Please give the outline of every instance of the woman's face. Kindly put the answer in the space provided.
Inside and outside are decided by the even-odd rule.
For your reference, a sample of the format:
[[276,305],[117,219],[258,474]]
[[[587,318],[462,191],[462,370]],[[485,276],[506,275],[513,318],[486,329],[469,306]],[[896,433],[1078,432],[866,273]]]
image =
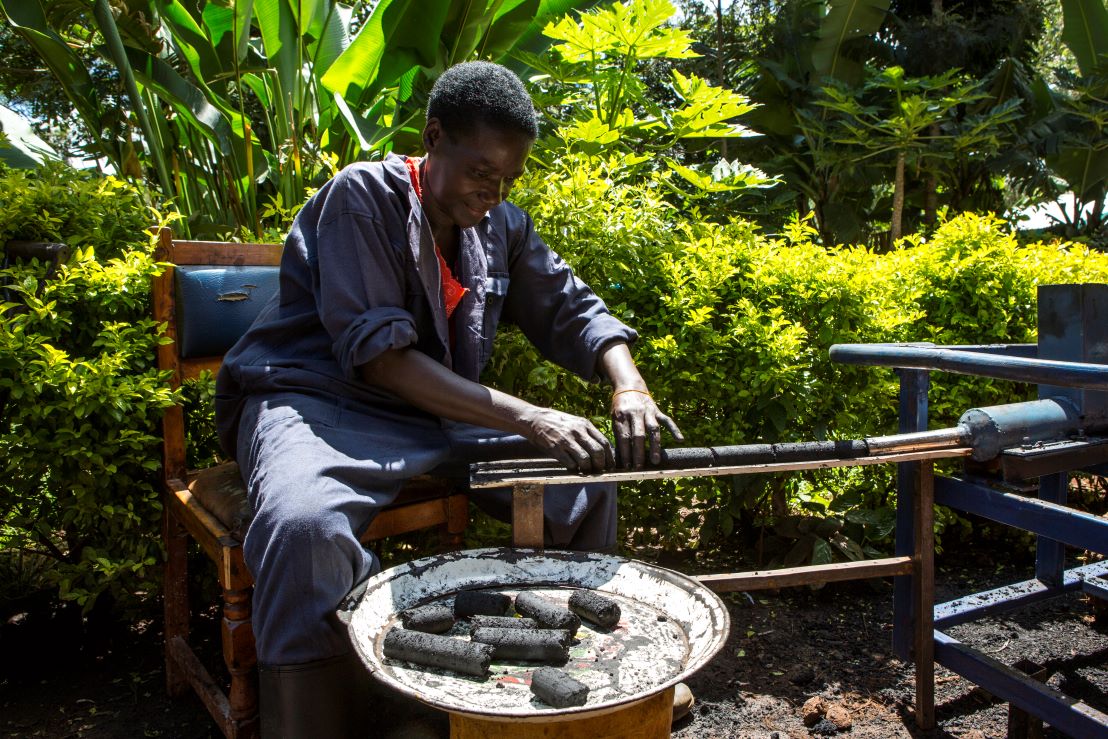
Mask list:
[[504,131],[480,124],[469,134],[448,134],[436,117],[427,122],[423,135],[427,155],[421,178],[424,206],[433,225],[440,228],[450,226],[465,228],[478,224],[488,211],[506,198],[516,180],[522,175],[533,140],[524,134]]

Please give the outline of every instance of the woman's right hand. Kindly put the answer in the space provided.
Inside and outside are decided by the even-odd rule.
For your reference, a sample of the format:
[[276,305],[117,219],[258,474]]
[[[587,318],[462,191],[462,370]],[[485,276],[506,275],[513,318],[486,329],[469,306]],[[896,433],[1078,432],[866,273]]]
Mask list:
[[611,442],[587,419],[548,408],[539,408],[528,421],[529,432],[525,435],[531,442],[564,464],[571,470],[583,473],[596,473],[615,467],[615,457]]

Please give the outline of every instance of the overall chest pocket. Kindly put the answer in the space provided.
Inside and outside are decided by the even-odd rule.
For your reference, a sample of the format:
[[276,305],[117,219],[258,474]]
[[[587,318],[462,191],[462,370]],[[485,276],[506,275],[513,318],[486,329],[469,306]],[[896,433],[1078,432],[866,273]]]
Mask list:
[[494,272],[490,271],[485,280],[485,305],[483,325],[483,340],[480,355],[480,360],[482,367],[486,363],[492,352],[494,338],[509,288],[509,275],[505,272]]

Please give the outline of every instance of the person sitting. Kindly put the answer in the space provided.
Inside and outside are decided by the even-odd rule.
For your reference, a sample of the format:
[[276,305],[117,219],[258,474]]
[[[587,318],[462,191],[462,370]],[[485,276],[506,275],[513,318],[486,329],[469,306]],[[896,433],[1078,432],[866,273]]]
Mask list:
[[[277,293],[226,358],[217,380],[217,425],[224,450],[238,461],[255,514],[244,539],[244,558],[255,580],[253,619],[259,665],[261,730],[264,737],[341,736],[357,732],[367,701],[351,692],[362,669],[332,614],[351,588],[381,567],[357,539],[376,513],[393,501],[403,482],[482,446],[527,440],[535,453],[556,457],[570,469],[586,473],[659,461],[661,427],[681,439],[679,428],[656,405],[628,350],[637,333],[612,315],[601,300],[539,236],[530,217],[505,199],[521,175],[539,130],[532,100],[516,75],[498,64],[470,61],[445,70],[430,92],[421,157],[387,156],[384,160],[349,164],[310,198],[298,213],[284,246]],[[479,384],[499,322],[515,323],[545,357],[586,379],[610,382],[616,446],[587,419],[532,403]],[[546,544],[558,548],[612,550],[616,543],[616,485],[584,482],[547,487],[544,502]],[[510,491],[475,492],[476,503],[504,519],[510,511]]]

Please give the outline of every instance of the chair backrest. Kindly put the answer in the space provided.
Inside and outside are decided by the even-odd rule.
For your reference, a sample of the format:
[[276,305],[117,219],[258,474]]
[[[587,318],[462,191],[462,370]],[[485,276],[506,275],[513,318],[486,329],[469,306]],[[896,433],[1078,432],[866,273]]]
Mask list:
[[[166,325],[166,335],[173,342],[158,347],[158,367],[171,371],[171,385],[178,388],[184,381],[197,378],[205,369],[217,373],[224,354],[246,330],[277,289],[279,267],[283,246],[279,244],[256,244],[175,240],[170,229],[164,228],[159,231],[156,258],[172,265],[153,281],[153,309],[155,320]],[[163,452],[166,478],[184,480],[187,474],[183,408],[176,406],[167,411],[163,420]]]

